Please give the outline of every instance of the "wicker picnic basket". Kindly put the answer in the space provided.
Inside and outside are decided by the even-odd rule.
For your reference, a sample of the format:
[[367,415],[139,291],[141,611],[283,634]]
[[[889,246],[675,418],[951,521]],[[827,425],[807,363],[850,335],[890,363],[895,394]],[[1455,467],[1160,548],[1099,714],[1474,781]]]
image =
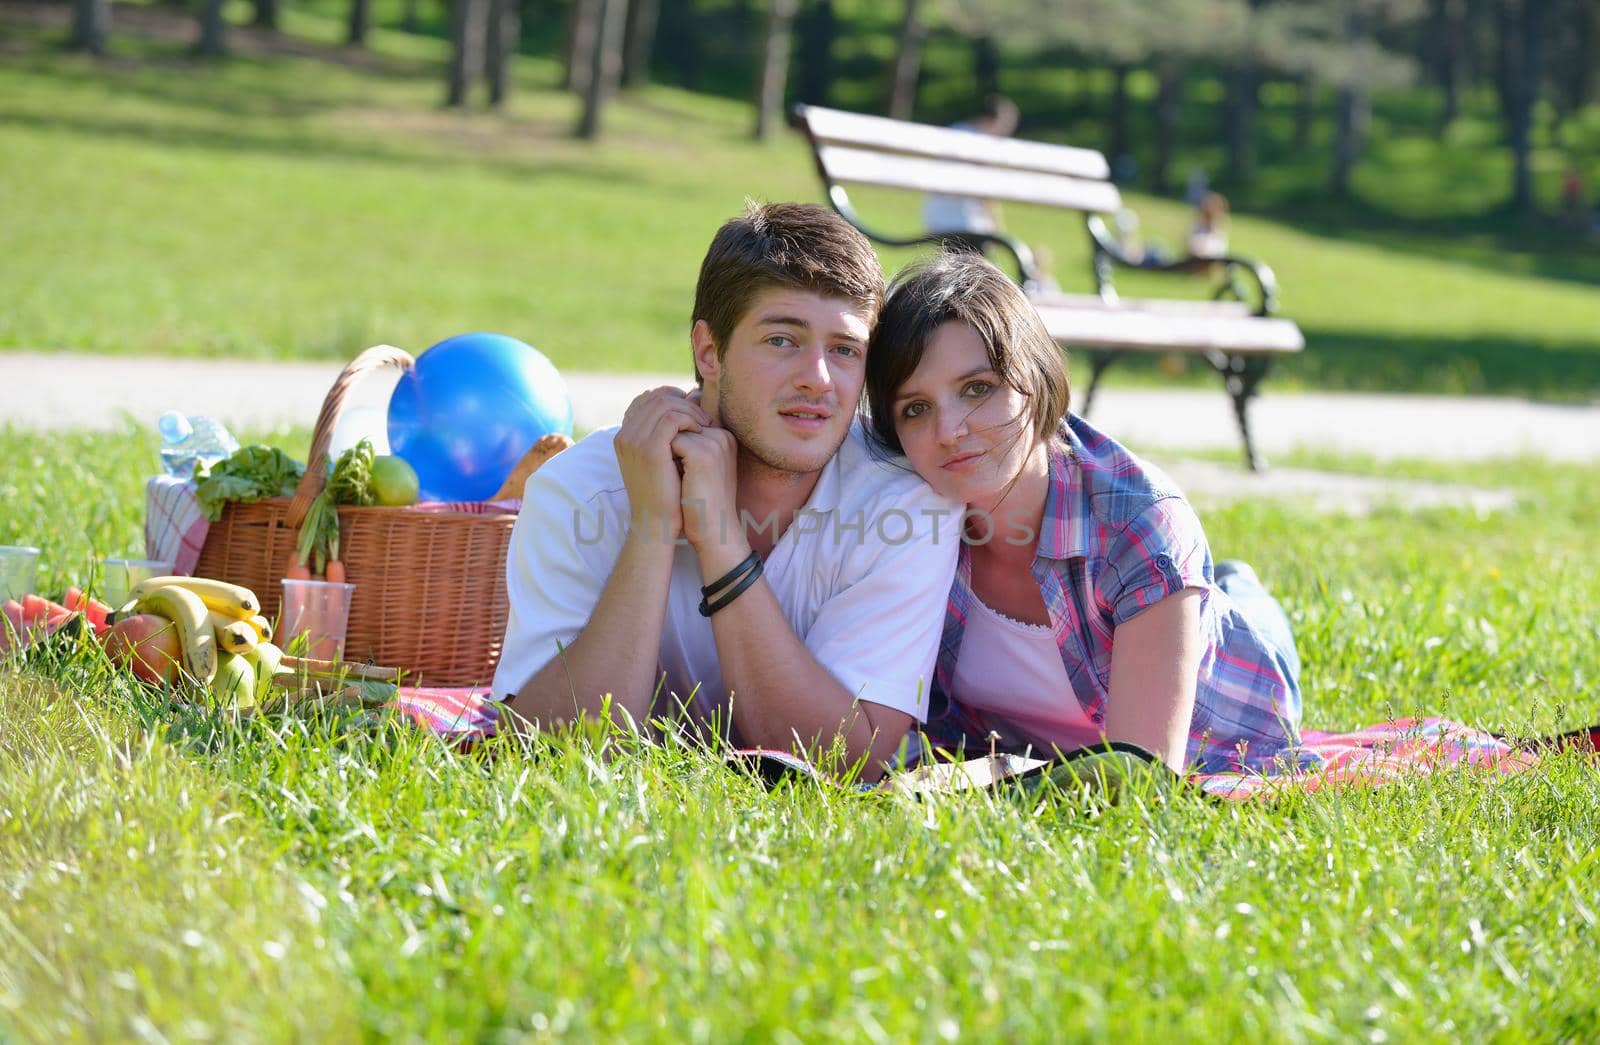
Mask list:
[[[409,682],[440,686],[488,685],[497,664],[509,612],[504,564],[515,515],[423,511],[412,507],[339,507],[341,554],[354,590],[344,652],[345,659],[407,669]],[[317,420],[305,475],[292,498],[228,504],[206,537],[194,574],[242,584],[259,594],[265,616],[276,621],[282,598],[281,582],[297,543],[300,524],[325,482],[328,446],[352,384],[360,374],[385,366],[413,367],[412,356],[396,348],[381,346],[366,350],[344,368],[327,395]]]

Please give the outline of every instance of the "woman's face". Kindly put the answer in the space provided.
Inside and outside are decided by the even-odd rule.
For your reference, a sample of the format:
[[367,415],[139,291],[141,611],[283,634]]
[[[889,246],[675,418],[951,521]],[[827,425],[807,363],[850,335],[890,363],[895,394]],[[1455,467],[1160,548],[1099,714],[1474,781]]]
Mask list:
[[998,504],[1025,466],[1031,447],[1026,397],[1002,380],[991,367],[983,341],[967,323],[952,320],[937,328],[926,347],[918,368],[896,393],[892,406],[896,432],[911,466],[940,494],[988,510]]

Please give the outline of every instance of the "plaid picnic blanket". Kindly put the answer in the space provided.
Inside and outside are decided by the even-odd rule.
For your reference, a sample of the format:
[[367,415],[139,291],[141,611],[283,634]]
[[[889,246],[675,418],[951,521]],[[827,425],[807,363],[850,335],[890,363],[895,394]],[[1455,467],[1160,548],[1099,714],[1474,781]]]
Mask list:
[[[1538,763],[1538,754],[1482,730],[1443,718],[1395,719],[1345,733],[1304,731],[1304,747],[1322,757],[1321,767],[1272,774],[1244,771],[1192,775],[1187,782],[1209,795],[1228,800],[1267,800],[1291,790],[1315,791],[1331,787],[1376,787],[1406,778],[1430,775],[1462,765],[1489,773],[1508,774],[1526,771]],[[460,741],[478,741],[494,733],[498,711],[495,703],[486,699],[488,690],[403,687],[391,707],[444,738]]]

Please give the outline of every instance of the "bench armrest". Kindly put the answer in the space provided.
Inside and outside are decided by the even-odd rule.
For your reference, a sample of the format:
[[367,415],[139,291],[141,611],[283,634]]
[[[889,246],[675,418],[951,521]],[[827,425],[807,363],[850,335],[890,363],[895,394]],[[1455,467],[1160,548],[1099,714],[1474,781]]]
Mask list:
[[1113,281],[1116,266],[1154,273],[1195,275],[1220,268],[1220,279],[1212,296],[1218,299],[1229,298],[1247,303],[1257,316],[1270,316],[1278,310],[1278,291],[1275,274],[1269,266],[1255,260],[1228,255],[1213,257],[1186,257],[1161,265],[1141,265],[1125,255],[1099,215],[1088,215],[1086,224],[1093,246],[1093,264],[1097,291],[1103,299],[1114,300],[1117,296]]

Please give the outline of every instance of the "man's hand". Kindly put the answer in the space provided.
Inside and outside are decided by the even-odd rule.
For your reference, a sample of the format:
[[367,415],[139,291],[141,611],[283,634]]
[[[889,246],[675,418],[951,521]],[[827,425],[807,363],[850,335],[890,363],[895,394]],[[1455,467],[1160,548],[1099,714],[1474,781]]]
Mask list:
[[683,486],[672,443],[681,433],[698,433],[711,423],[706,411],[681,388],[661,387],[641,394],[629,406],[613,444],[631,507],[634,538],[656,539],[671,543],[684,531],[680,504]]
[[703,569],[711,572],[711,577],[720,576],[748,555],[750,550],[741,526],[736,502],[738,445],[732,433],[724,428],[707,426],[697,431],[682,431],[671,440],[671,453],[682,469],[681,490],[683,534],[700,556]]

